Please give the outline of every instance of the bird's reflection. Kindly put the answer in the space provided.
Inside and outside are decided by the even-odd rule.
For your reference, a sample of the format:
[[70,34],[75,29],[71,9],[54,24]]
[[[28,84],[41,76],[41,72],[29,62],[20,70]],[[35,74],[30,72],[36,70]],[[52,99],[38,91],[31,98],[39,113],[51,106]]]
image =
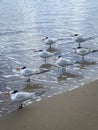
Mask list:
[[84,61],[82,62],[77,62],[77,67],[81,68],[79,69],[84,69],[89,66],[92,65],[96,65],[96,62],[88,61]]
[[52,64],[48,63],[45,64],[42,64],[40,67],[40,69],[44,68],[47,69],[48,72],[53,66]]
[[31,92],[35,90],[42,89],[43,88],[41,84],[31,83],[33,84],[26,84],[23,89],[23,90],[27,92]]
[[50,47],[46,50],[49,52],[53,53],[58,51],[59,50],[53,47],[50,48]]
[[77,74],[74,74],[66,72],[66,73],[63,74],[58,76],[57,79],[59,81],[67,80],[69,78],[82,78],[82,76]]

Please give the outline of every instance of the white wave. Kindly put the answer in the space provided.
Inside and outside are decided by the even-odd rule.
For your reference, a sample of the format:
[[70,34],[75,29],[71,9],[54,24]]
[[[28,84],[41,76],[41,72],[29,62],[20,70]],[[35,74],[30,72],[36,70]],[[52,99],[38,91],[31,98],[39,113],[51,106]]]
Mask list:
[[0,100],[0,103],[3,103],[4,101],[5,100]]
[[12,89],[8,86],[7,85],[6,89],[10,90]]
[[43,99],[40,98],[38,99],[35,100],[37,101],[41,101]]
[[0,90],[0,94],[3,94],[2,90],[1,92]]
[[48,95],[50,96],[46,96],[49,98],[54,97],[52,95]]
[[7,78],[9,78],[19,76],[19,74],[14,74],[16,75],[2,75],[2,77]]

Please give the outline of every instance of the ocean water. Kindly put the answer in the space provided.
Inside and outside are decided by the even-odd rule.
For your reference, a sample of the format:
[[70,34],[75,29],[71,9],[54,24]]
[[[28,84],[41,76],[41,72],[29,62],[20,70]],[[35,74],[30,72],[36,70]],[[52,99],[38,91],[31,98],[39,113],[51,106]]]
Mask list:
[[[46,93],[41,96],[35,101],[39,101],[45,98],[48,98],[53,96],[64,92],[69,91],[91,81],[98,79],[98,53],[93,53],[86,56],[85,57],[86,62],[81,63],[81,57],[73,53],[72,48],[77,47],[77,43],[69,35],[76,33],[83,35],[85,37],[89,37],[98,36],[98,14],[97,16],[98,8],[98,4],[97,0],[55,0],[57,1],[51,0],[42,0],[44,1],[38,0],[1,0],[0,5],[0,116],[6,115],[8,113],[16,109],[17,109],[17,104],[12,103],[9,97],[3,96],[2,92],[16,89],[20,91],[30,91],[30,92],[41,89],[45,89]],[[31,80],[31,85],[25,82],[26,78],[21,76],[15,72],[15,68],[24,66],[28,66],[27,67],[34,70],[34,72],[39,69],[48,69],[49,71],[42,73],[32,75]],[[63,75],[61,73],[60,68],[56,67],[54,63],[54,59],[58,54],[62,55],[66,60],[66,58],[71,60],[75,63],[67,68],[67,72]],[[53,54],[54,53],[53,57],[49,58],[45,66],[43,59],[40,58],[39,55],[34,53],[31,49],[41,49],[49,51]],[[51,50],[47,45],[41,41],[42,38],[47,36],[56,39],[60,38],[62,40],[53,45]],[[98,49],[98,38],[96,37],[95,39],[84,42],[81,46],[94,49]],[[33,104],[33,100],[28,102]]]

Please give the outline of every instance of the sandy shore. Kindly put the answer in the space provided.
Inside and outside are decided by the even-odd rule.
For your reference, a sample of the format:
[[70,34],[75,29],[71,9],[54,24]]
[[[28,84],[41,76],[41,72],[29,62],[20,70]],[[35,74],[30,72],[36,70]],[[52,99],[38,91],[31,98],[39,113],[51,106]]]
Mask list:
[[31,105],[26,107],[22,110],[17,110],[4,117],[0,119],[0,130],[98,130],[98,81],[96,81],[89,84],[85,85],[84,86],[65,93],[52,97],[40,102],[37,102]]

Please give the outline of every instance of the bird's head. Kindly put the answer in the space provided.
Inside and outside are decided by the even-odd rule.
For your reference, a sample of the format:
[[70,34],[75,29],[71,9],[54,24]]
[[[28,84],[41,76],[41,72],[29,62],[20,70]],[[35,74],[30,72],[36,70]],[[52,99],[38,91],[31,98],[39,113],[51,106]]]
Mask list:
[[40,40],[42,41],[44,41],[49,38],[47,37],[45,37]]
[[2,93],[6,96],[11,96],[9,95],[14,94],[18,92],[18,90],[13,90],[9,92],[6,92]]
[[28,67],[24,66],[20,68],[18,68],[20,67],[16,68],[17,73],[18,72],[22,70],[27,68]]
[[81,47],[75,47],[77,48],[72,48],[72,50],[75,50],[83,48]]
[[60,54],[57,58],[58,58],[58,59],[62,57]]
[[41,50],[32,49],[33,52],[42,52],[44,50],[39,49]]
[[42,52],[44,50],[40,50],[32,49],[33,52]]
[[72,37],[76,37],[80,35],[76,33],[77,34],[73,34],[69,35]]
[[34,52],[38,52],[38,50],[34,49],[31,50]]
[[56,61],[62,57],[63,56],[59,55],[53,60]]
[[8,93],[13,94],[14,94],[18,92],[18,90],[13,90]]

